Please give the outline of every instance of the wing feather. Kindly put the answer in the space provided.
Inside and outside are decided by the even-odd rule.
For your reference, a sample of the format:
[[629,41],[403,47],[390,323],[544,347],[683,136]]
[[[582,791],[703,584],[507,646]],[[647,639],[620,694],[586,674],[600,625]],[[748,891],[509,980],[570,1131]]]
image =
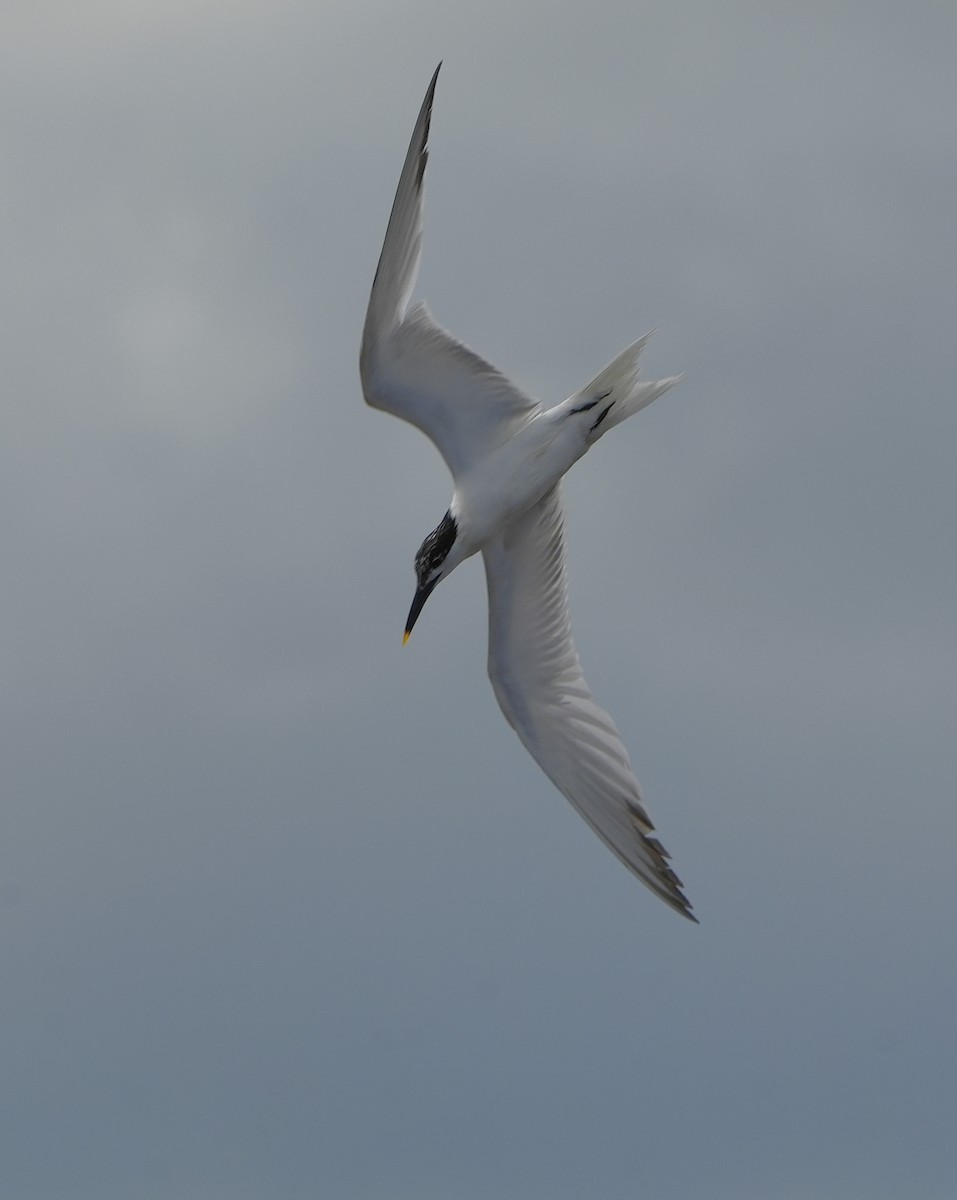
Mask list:
[[572,637],[567,602],[561,493],[559,484],[535,506],[512,522],[484,550],[489,600],[489,676],[504,715],[541,768],[615,854],[656,894],[685,916],[696,920],[661,843],[650,835],[653,829],[627,754],[612,718],[596,703],[586,683]]
[[408,309],[417,278],[422,246],[422,198],[433,97],[438,74],[437,67],[423,101],[402,170],[369,301],[360,354],[360,373],[366,402],[418,426],[437,446],[455,477],[461,474],[476,460],[509,438],[540,409],[540,405],[521,391],[498,370],[435,323],[424,304]]

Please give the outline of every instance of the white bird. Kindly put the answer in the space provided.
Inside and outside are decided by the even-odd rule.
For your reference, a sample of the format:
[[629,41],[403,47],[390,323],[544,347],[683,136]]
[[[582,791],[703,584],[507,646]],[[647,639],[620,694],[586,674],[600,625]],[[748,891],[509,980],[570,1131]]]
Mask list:
[[455,488],[446,514],[415,555],[417,587],[406,625],[405,642],[434,587],[471,554],[483,552],[489,600],[488,674],[503,714],[540,767],[614,853],[639,879],[674,909],[695,920],[663,847],[656,838],[626,751],[612,718],[596,703],[586,683],[572,637],[567,604],[561,477],[607,431],[652,402],[681,377],[638,383],[638,357],[650,334],[630,345],[587,386],[553,408],[545,408],[434,322],[425,304],[409,307],[421,255],[423,182],[437,67],[423,101],[403,167],[372,288],[362,339],[359,369],[366,402],[418,426],[436,445],[452,473]]

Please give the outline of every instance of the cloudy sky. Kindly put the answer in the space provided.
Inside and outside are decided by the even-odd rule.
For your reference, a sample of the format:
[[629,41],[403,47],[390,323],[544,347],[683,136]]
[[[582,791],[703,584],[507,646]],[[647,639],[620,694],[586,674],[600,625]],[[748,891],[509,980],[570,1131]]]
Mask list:
[[[955,234],[957,9],[941,2],[527,4],[262,0],[7,0],[0,15],[0,345],[2,349],[0,659],[0,1191],[19,1200],[486,1200],[660,1200],[945,1200],[956,1179],[957,659]],[[361,321],[399,169],[425,87],[439,58],[422,289],[438,317],[543,400],[560,401],[651,326],[650,374],[687,373],[682,386],[605,440],[568,478],[570,582],[578,644],[595,693],[617,718],[658,827],[703,923],[684,923],[622,869],[538,771],[499,714],[485,676],[485,593],[480,563],[465,564],[433,597],[407,649],[400,645],[418,543],[445,512],[451,486],[441,458],[419,433],[363,405],[356,370]]]

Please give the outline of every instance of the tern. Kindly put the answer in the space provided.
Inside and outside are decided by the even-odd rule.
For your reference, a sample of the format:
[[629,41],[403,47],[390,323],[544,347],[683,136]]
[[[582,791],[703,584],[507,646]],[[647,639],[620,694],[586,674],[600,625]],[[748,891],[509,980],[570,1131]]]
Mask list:
[[451,472],[455,488],[447,512],[414,556],[417,586],[405,628],[405,643],[435,586],[467,558],[481,551],[487,579],[489,623],[488,672],[501,711],[538,765],[618,858],[661,899],[691,920],[696,920],[647,813],[629,758],[613,720],[596,702],[584,678],[571,631],[567,600],[561,479],[601,436],[672,387],[681,377],[639,383],[638,358],[650,334],[633,343],[581,390],[549,409],[527,395],[490,364],[436,324],[424,303],[410,308],[421,256],[423,187],[433,98],[441,62],[429,84],[403,165],[369,301],[360,354],[360,376],[366,403],[414,424],[434,442]]

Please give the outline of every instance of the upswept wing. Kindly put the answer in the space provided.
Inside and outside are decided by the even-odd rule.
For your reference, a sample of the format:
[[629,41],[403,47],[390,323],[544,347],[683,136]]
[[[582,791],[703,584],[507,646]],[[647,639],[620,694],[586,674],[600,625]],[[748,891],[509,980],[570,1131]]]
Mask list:
[[402,170],[368,306],[360,356],[360,373],[366,402],[418,426],[437,446],[455,477],[463,474],[473,462],[506,440],[540,410],[540,405],[509,381],[499,371],[436,324],[424,304],[408,310],[418,273],[422,240],[422,197],[432,103],[439,68],[435,71],[423,102]]
[[514,519],[484,550],[489,600],[489,676],[503,713],[537,763],[607,845],[651,890],[682,914],[696,921],[662,845],[651,835],[653,829],[621,738],[610,716],[597,705],[584,678],[571,633],[567,602],[561,493],[559,484],[526,513]]

